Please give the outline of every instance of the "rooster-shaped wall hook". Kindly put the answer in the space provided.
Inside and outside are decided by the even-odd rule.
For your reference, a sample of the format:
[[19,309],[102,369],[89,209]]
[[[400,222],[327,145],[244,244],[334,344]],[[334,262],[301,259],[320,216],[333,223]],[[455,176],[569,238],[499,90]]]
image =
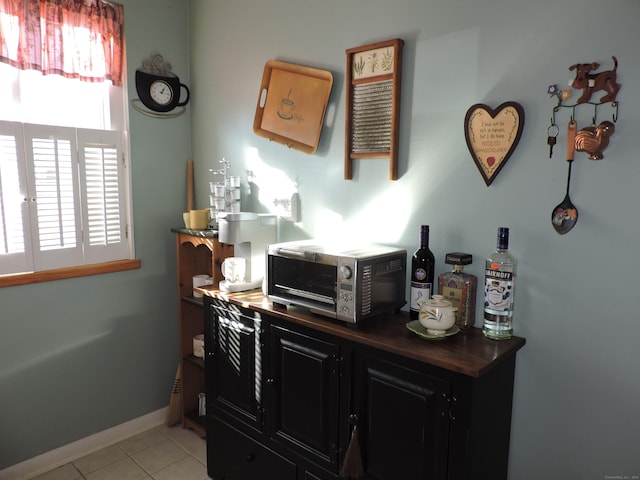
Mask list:
[[578,132],[575,139],[575,147],[576,151],[583,151],[589,154],[588,158],[594,160],[599,160],[603,158],[603,154],[602,153],[609,143],[609,138],[615,131],[615,127],[613,123],[609,121],[604,121],[596,127],[585,127]]

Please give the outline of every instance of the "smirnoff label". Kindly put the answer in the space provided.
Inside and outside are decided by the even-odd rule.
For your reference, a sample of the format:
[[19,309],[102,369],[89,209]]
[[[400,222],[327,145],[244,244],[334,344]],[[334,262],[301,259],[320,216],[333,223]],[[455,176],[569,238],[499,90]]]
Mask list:
[[509,271],[491,270],[486,270],[485,273],[485,277],[500,280],[511,282],[513,279],[513,273]]
[[513,298],[512,294],[513,290],[513,272],[501,270],[486,269],[485,274],[485,307],[497,311],[504,311],[512,309]]

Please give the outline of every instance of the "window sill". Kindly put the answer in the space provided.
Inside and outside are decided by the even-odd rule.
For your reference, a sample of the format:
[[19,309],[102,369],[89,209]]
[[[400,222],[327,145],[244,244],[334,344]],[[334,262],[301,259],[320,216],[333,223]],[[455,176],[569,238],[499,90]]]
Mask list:
[[137,258],[132,260],[125,260],[96,264],[60,269],[37,272],[29,272],[25,273],[0,276],[0,288],[5,287],[30,284],[79,277],[130,270],[139,269],[141,265],[141,261]]

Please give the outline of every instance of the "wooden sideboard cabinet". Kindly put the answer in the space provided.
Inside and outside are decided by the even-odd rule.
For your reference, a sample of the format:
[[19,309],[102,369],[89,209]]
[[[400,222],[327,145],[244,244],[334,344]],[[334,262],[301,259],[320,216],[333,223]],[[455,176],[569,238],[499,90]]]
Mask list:
[[355,427],[366,480],[495,480],[507,478],[512,395],[516,353],[526,342],[521,338],[498,342],[484,338],[478,328],[437,342],[421,339],[406,329],[407,315],[403,313],[370,320],[356,328],[294,308],[284,309],[272,306],[261,293],[228,294],[211,290],[205,297],[205,347],[207,411],[207,459],[209,476],[215,480],[313,480],[338,478]]
[[205,418],[198,416],[199,394],[205,392],[204,359],[193,356],[193,336],[204,333],[203,310],[203,298],[193,296],[192,279],[194,275],[205,274],[212,276],[215,286],[222,278],[220,264],[227,257],[233,255],[233,246],[220,243],[217,238],[217,232],[210,230],[171,229],[176,235],[177,277],[179,313],[178,326],[180,364],[182,379],[182,427],[194,429],[203,438],[206,432]]

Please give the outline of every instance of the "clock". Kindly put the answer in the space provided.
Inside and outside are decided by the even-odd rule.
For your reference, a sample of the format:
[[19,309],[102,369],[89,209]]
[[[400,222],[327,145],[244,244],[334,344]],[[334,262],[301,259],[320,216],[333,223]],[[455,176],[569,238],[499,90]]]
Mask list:
[[[140,101],[149,109],[155,112],[169,112],[177,107],[185,106],[189,101],[190,93],[188,87],[180,82],[179,78],[170,72],[166,72],[162,74],[152,73],[139,68],[136,72],[136,88]],[[184,100],[180,101],[182,89],[186,91],[186,96]]]
[[165,106],[169,104],[173,98],[173,89],[166,81],[162,80],[154,80],[151,84],[149,89],[151,98],[157,105]]

